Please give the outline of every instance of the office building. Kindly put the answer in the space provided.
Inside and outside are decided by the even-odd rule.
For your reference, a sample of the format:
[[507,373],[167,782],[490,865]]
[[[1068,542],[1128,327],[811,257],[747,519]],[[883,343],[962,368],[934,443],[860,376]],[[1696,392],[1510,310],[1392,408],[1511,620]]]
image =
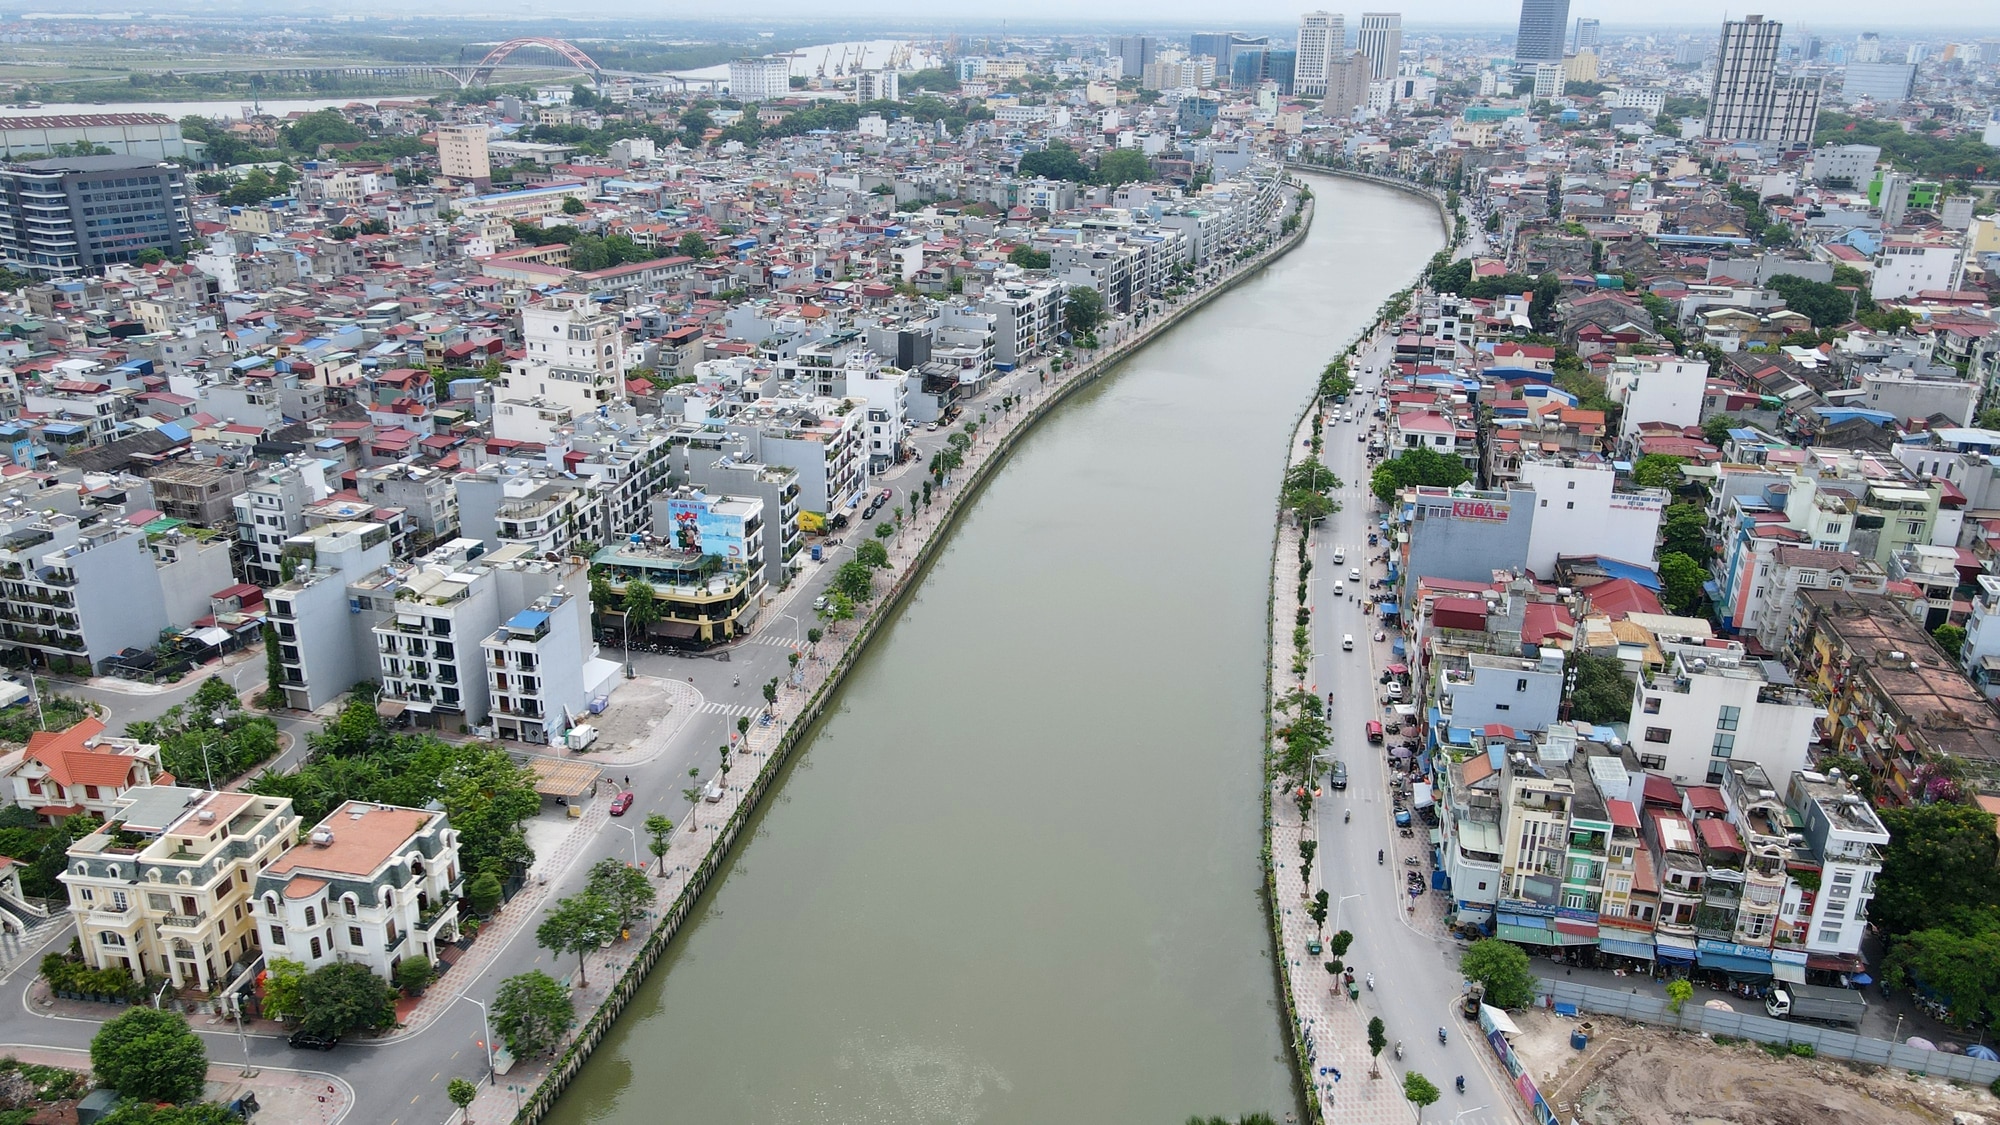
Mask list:
[[1371,60],[1358,50],[1344,53],[1329,66],[1322,112],[1330,119],[1344,119],[1367,103],[1372,69]]
[[1516,61],[1522,64],[1542,62],[1560,62],[1565,54],[1563,50],[1568,17],[1568,0],[1522,0],[1517,36]]
[[1305,14],[1301,19],[1294,73],[1294,90],[1301,97],[1323,97],[1326,92],[1328,67],[1334,56],[1344,50],[1345,42],[1344,20],[1340,14],[1316,11]]
[[1121,59],[1121,76],[1127,78],[1138,78],[1143,75],[1145,67],[1154,61],[1160,49],[1159,39],[1149,36],[1112,36],[1109,42],[1109,56]]
[[1251,36],[1235,32],[1202,32],[1189,35],[1189,53],[1193,56],[1205,56],[1215,59],[1215,70],[1218,77],[1232,74],[1235,60],[1241,55],[1269,48],[1269,36]]
[[55,158],[0,166],[0,253],[7,267],[45,278],[63,278],[101,271],[108,265],[131,262],[148,249],[175,256],[189,247],[192,227],[183,172],[180,166],[137,157],[116,155]]
[[1536,101],[1546,101],[1562,97],[1565,93],[1568,72],[1567,67],[1561,63],[1542,62],[1534,65],[1531,72],[1534,80],[1533,96]]
[[491,173],[487,126],[483,124],[463,124],[459,125],[439,125],[435,130],[441,172],[446,178],[484,184],[490,182]]
[[1586,51],[1598,52],[1600,42],[1600,21],[1596,19],[1580,17],[1576,20],[1573,48],[1574,53],[1581,53]]
[[1401,17],[1399,13],[1363,13],[1357,35],[1357,47],[1371,62],[1371,81],[1385,80],[1397,74],[1402,43]]
[[1783,24],[1751,14],[1740,21],[1728,21],[1723,25],[1718,63],[1712,80],[1704,136],[1713,139],[1767,141],[1789,146],[1810,144],[1819,106],[1821,80],[1815,77],[1780,76],[1775,72]]
[[783,57],[765,56],[761,57],[734,59],[729,64],[729,79],[730,93],[739,100],[745,102],[759,102],[780,100],[790,95],[790,60]]
[[1844,102],[1852,104],[1865,100],[1880,104],[1901,102],[1909,97],[1917,67],[1907,63],[1879,63],[1849,63],[1844,72],[1841,97]]

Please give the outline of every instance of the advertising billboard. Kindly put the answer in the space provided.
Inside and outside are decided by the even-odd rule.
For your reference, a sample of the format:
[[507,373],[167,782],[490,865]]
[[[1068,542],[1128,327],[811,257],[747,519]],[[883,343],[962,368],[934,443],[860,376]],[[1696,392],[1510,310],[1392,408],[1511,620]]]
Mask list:
[[677,550],[716,556],[738,563],[745,562],[745,537],[743,517],[717,513],[706,498],[668,499],[667,508],[670,524],[668,535],[672,547]]

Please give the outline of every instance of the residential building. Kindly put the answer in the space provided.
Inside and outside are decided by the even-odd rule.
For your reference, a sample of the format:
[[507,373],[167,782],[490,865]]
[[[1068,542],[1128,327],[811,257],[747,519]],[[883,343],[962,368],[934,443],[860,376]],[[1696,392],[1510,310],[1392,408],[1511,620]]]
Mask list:
[[1521,732],[1545,730],[1559,718],[1564,684],[1565,656],[1560,649],[1544,648],[1536,656],[1502,653],[1466,651],[1460,646],[1441,641],[1431,647],[1431,665],[1437,672],[1437,682],[1428,697],[1435,702],[1436,726],[1440,724],[1477,731],[1496,724]]
[[[78,516],[57,512],[0,522],[0,614],[6,641],[14,647],[41,653],[46,660],[80,660],[92,669],[127,648],[151,649],[170,622],[157,563],[143,530],[120,522],[92,521],[87,527]],[[225,580],[203,589],[203,596],[229,583]]]
[[93,968],[127,970],[136,982],[163,975],[177,988],[218,989],[259,954],[259,937],[250,892],[253,878],[279,857],[297,836],[299,821],[289,799],[160,785],[132,789],[106,824],[68,847],[68,867],[62,874],[82,956]]
[[391,560],[389,527],[380,523],[349,522],[314,527],[285,541],[280,563],[293,571],[291,579],[267,592],[268,622],[278,635],[282,690],[289,708],[311,711],[327,704],[359,682],[379,675],[380,666],[371,631],[375,623],[396,612],[394,590],[372,590],[350,596],[348,585],[384,575]]
[[1647,672],[1635,693],[1629,722],[1632,742],[1642,768],[1683,782],[1713,784],[1721,780],[1730,762],[1740,755],[1786,775],[1805,766],[1817,723],[1828,711],[1797,686],[1781,663],[1751,657],[1739,641],[1662,635],[1657,641],[1668,663],[1660,673]]
[[1580,16],[1576,21],[1572,47],[1573,53],[1597,52],[1600,44],[1600,20]]
[[1643,423],[1664,422],[1681,428],[1698,424],[1709,373],[1708,362],[1669,355],[1619,357],[1611,361],[1606,371],[1607,390],[1612,399],[1623,404],[1620,434],[1621,444],[1633,441]]
[[233,527],[235,523],[235,498],[245,490],[244,472],[240,469],[197,463],[181,463],[157,471],[147,478],[153,489],[156,507],[163,515],[205,528]]
[[856,75],[856,99],[861,103],[881,100],[899,101],[899,73],[893,69],[863,71]]
[[[1568,18],[1568,0],[1522,0],[1517,35],[1515,57],[1516,63],[1557,62],[1563,61]],[[1578,46],[1577,52],[1594,51],[1594,41],[1591,47]],[[1580,40],[1584,30],[1580,20],[1577,32]],[[1593,41],[1596,33],[1595,21],[1591,21]]]
[[382,617],[371,629],[380,669],[378,708],[392,708],[395,714],[414,716],[418,724],[451,731],[484,723],[488,708],[487,682],[480,643],[500,622],[502,610],[499,578],[491,568],[473,564],[483,551],[478,542],[458,539],[439,548],[376,589],[393,596],[393,612]]
[[1983,784],[2000,775],[2000,717],[1977,686],[1938,649],[1923,627],[1887,599],[1836,591],[1802,590],[1786,642],[1786,654],[1801,682],[1821,692],[1828,702],[1825,735],[1834,752],[1860,759],[1874,775],[1873,795],[1882,803],[1916,803],[1938,776],[1938,763],[1949,757],[1965,785]]
[[604,660],[579,661],[578,655],[595,651],[590,638],[590,607],[586,594],[570,590],[567,582],[543,594],[509,617],[481,642],[495,737],[538,745],[556,745],[586,712],[595,693],[608,690],[608,679],[617,667]]
[[522,471],[488,468],[455,477],[462,537],[488,544],[494,549],[517,544],[535,557],[568,556],[578,545],[605,541],[604,488],[597,480],[544,470]]
[[93,717],[82,720],[63,731],[39,731],[32,734],[23,753],[0,773],[6,785],[7,803],[32,812],[53,824],[71,815],[84,814],[108,820],[129,791],[163,781],[158,746],[104,735],[105,723]]
[[233,498],[238,540],[243,544],[242,554],[245,578],[259,585],[277,585],[283,581],[282,556],[284,543],[306,530],[306,509],[331,495],[325,473],[328,463],[312,457],[295,457],[258,473],[246,481],[244,490]]
[[1109,41],[1109,54],[1120,61],[1120,76],[1124,78],[1141,78],[1145,68],[1153,62],[1160,48],[1160,40],[1151,36],[1112,36]]
[[483,187],[491,182],[491,169],[488,145],[489,129],[483,122],[451,125],[438,125],[434,130],[437,143],[441,174],[449,179],[467,181]]
[[[641,578],[653,589],[659,617],[644,629],[649,639],[679,646],[703,648],[747,634],[758,613],[763,570],[697,550],[685,550],[673,542],[622,543],[604,546],[592,560],[592,578],[603,578],[621,603],[627,583]],[[622,612],[600,613],[600,619],[619,618],[613,635],[622,635]]]
[[1710,85],[1708,111],[1703,136],[1728,140],[1770,141],[1788,146],[1810,144],[1817,115],[1821,81],[1818,77],[1777,75],[1776,67],[1783,24],[1750,14],[1742,19],[1725,21],[1722,31],[1720,57]]
[[178,165],[128,155],[52,158],[0,166],[0,256],[8,267],[39,277],[66,278],[101,272],[108,266],[133,262],[147,249],[174,256],[192,248],[192,224],[183,169]]
[[254,902],[265,959],[302,963],[309,971],[334,963],[360,963],[390,982],[399,963],[412,956],[436,963],[441,945],[456,939],[462,881],[458,835],[443,812],[348,801],[315,826],[302,842],[291,845],[255,877]]
[[1330,119],[1347,119],[1358,109],[1367,104],[1373,63],[1368,56],[1359,51],[1343,52],[1329,63],[1326,78],[1326,91],[1321,110]]
[[1636,562],[1649,562],[1662,515],[1671,495],[1664,489],[1621,488],[1614,468],[1608,461],[1538,458],[1521,461],[1517,484],[1533,491],[1536,505],[1526,564],[1535,575],[1553,575],[1559,556],[1600,555]]
[[1929,234],[1888,239],[1882,244],[1870,282],[1870,296],[1876,300],[1894,300],[1915,297],[1926,291],[1956,291],[1960,284],[1964,257],[1960,241],[1952,232],[1934,232]]

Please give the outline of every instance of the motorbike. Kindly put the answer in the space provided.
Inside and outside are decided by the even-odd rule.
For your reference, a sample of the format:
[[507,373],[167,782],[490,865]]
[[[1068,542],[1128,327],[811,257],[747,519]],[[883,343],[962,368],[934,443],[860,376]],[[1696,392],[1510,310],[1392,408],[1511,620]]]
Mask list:
[[[1418,858],[1419,857],[1411,856],[1404,859],[1404,865],[1414,867],[1420,862]],[[1413,871],[1411,874],[1415,874]]]
[[1384,857],[1385,853],[1381,850],[1378,850],[1378,865],[1384,864]]
[[1343,820],[1344,823],[1351,822],[1351,809],[1344,811]]
[[1370,973],[1365,977],[1367,986],[1371,992],[1374,988],[1375,982],[1374,974]]
[[1439,1027],[1437,1033],[1440,1044],[1443,1045],[1447,1043],[1448,1037],[1447,1030],[1443,1027]]
[[1398,1040],[1395,1045],[1395,1057],[1400,1060],[1403,1056],[1403,1042]]
[[1457,1077],[1456,1082],[1457,1092],[1462,1095],[1465,1090],[1465,1080],[1462,1075]]

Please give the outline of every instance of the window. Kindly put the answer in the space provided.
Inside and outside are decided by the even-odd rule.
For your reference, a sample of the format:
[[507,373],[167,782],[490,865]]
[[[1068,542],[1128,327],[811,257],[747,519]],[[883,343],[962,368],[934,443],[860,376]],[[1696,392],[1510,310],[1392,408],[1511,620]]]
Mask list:
[[314,906],[308,905],[304,911],[304,921],[307,926],[312,926],[316,924],[316,915]]
[[1715,735],[1711,750],[1712,757],[1719,758],[1729,758],[1733,755],[1734,734],[1719,733]]
[[322,956],[322,945],[320,937],[313,937],[310,941],[310,957],[316,960]]
[[1495,711],[1511,711],[1511,705],[1509,704],[1495,704]]
[[348,917],[356,917],[358,912],[357,903],[353,895],[343,897],[342,902],[344,914]]
[[1566,503],[1566,508],[1570,510],[1574,510],[1575,506],[1574,501],[1570,501]]
[[1737,731],[1740,715],[1740,708],[1733,706],[1724,706],[1719,708],[1716,729],[1726,731]]
[[112,931],[99,931],[99,937],[100,943],[107,946],[122,946],[126,944],[123,935]]
[[1671,743],[1672,731],[1667,728],[1647,727],[1644,735],[1645,741],[1655,743],[1666,744]]
[[363,947],[364,941],[361,928],[357,926],[349,926],[347,929],[349,942],[352,947],[357,948]]
[[1516,692],[1526,692],[1528,685],[1528,681],[1524,678],[1517,678]]
[[1659,714],[1661,706],[1661,697],[1644,697],[1642,708],[1645,714]]
[[270,927],[270,941],[274,947],[282,947],[285,943],[285,933],[282,926],[274,925]]

